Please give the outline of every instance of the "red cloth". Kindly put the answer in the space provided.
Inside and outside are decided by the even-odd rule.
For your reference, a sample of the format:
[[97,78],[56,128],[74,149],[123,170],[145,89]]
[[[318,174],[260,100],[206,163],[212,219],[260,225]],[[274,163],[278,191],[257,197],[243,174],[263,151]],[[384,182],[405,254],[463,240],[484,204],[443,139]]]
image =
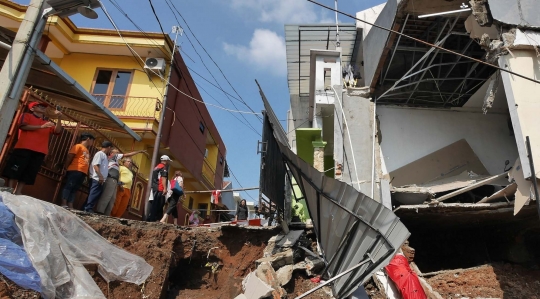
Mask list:
[[212,203],[214,204],[218,204],[219,202],[220,194],[221,196],[221,191],[219,190],[216,190],[212,191],[212,200],[213,198]]
[[395,283],[404,299],[428,299],[423,289],[417,276],[410,267],[406,257],[398,253],[391,261],[389,265],[385,267],[385,269],[389,276],[391,280]]

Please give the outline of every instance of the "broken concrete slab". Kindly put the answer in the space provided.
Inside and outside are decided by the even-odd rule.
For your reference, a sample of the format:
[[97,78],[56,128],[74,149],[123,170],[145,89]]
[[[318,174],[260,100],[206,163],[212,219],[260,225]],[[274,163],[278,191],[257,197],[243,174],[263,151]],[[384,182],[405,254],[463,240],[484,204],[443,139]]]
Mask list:
[[497,201],[505,197],[508,201],[508,197],[512,196],[516,193],[517,189],[518,188],[516,183],[513,183],[498,191],[492,195],[488,197],[486,197],[479,201],[478,203],[488,203]]
[[489,175],[489,173],[473,150],[464,138],[449,145],[408,164],[391,172],[389,175],[392,179],[392,186],[400,186],[417,184],[423,184],[458,175],[465,170],[471,171],[479,175]]
[[297,242],[300,237],[304,232],[303,230],[292,230],[287,234],[278,242],[277,241],[277,246],[282,247],[289,247],[293,246]]
[[281,285],[277,274],[271,264],[267,262],[258,265],[257,269],[255,271],[255,275],[262,281],[271,287],[273,290],[271,293],[274,298],[283,298],[287,294],[285,290],[281,288]]
[[324,268],[326,264],[325,263],[321,258],[314,257],[310,256],[306,256],[305,260],[306,264],[306,273],[310,276],[314,276],[320,273]]
[[247,297],[243,294],[241,294],[237,296],[233,299],[248,299],[248,297]]
[[291,280],[294,269],[294,266],[292,265],[288,265],[281,268],[276,272],[277,276],[280,286],[284,286]]
[[474,189],[484,185],[487,185],[494,182],[499,179],[506,177],[509,174],[505,172],[501,174],[493,176],[490,177],[477,182],[473,184],[450,193],[445,195],[438,198],[433,199],[434,202],[441,202],[445,200],[449,199],[458,195]]
[[294,261],[293,256],[293,250],[289,248],[290,249],[284,250],[286,251],[276,253],[269,257],[264,257],[256,261],[256,265],[258,265],[264,263],[270,263],[273,267],[274,269],[278,269],[286,265],[292,265]]
[[386,297],[384,298],[395,299],[401,299],[401,297],[400,293],[398,289],[393,282],[389,279],[385,273],[382,270],[377,272],[373,276],[374,281],[381,291],[384,291],[384,293]]
[[532,190],[532,182],[525,180],[523,170],[520,159],[518,158],[515,163],[513,167],[509,173],[509,178],[514,180],[517,185],[517,189],[515,193],[514,215],[516,215],[525,205],[529,199],[534,198]]
[[247,299],[258,299],[265,298],[271,296],[274,289],[258,277],[255,272],[251,272],[242,282],[242,286],[244,291],[244,294]]

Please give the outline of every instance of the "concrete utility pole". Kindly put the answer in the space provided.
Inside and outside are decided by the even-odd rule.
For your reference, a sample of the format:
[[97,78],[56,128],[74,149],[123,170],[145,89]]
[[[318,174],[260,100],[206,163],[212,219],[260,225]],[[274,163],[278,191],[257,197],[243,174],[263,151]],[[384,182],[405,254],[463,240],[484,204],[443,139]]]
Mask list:
[[35,49],[40,40],[47,18],[43,16],[44,6],[44,0],[32,0],[28,6],[25,17],[20,26],[6,59],[0,72],[0,144],[4,144],[17,107],[34,58]]

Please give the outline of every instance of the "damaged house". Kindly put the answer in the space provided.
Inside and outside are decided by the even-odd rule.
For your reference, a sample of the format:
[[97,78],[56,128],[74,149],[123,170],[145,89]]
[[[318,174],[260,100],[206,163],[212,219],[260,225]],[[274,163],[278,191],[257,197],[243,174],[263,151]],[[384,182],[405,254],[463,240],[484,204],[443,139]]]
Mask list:
[[[505,277],[497,265],[504,263],[528,269],[539,267],[539,234],[536,181],[540,167],[540,98],[540,21],[538,0],[475,0],[465,3],[455,0],[390,0],[385,3],[358,13],[356,24],[324,25],[285,25],[290,106],[287,138],[293,152],[326,176],[342,181],[394,211],[410,232],[409,245],[415,249],[414,259],[419,275],[479,267],[489,264],[500,277]],[[503,297],[501,294],[473,293],[465,294],[449,288],[439,291],[442,296],[450,295]],[[435,283],[424,281],[426,289],[436,289]]]

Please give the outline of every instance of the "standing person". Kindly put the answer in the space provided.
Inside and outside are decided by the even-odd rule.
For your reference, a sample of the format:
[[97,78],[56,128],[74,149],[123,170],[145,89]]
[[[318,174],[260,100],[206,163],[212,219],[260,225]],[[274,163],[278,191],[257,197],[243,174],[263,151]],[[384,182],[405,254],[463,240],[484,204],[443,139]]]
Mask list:
[[169,204],[167,209],[163,217],[160,221],[162,223],[167,223],[167,219],[169,215],[172,215],[174,219],[174,224],[177,225],[178,214],[177,205],[180,201],[180,199],[183,195],[184,185],[183,179],[183,175],[181,171],[176,171],[170,185],[173,189],[173,182],[177,184],[182,188],[182,194],[178,193],[173,190],[168,190],[168,197],[167,199]]
[[61,111],[55,110],[54,115],[58,118],[56,124],[46,118],[46,114],[47,104],[37,102],[33,102],[28,105],[29,113],[23,113],[19,122],[19,131],[18,140],[2,174],[9,179],[8,186],[14,189],[13,194],[20,196],[25,185],[33,185],[43,162],[48,152],[49,139],[51,134],[60,135],[63,129],[61,123]]
[[152,178],[152,187],[153,199],[151,203],[150,210],[148,217],[148,221],[153,222],[157,221],[162,218],[163,213],[164,201],[165,197],[167,193],[168,173],[168,169],[167,165],[171,160],[167,155],[163,155],[160,159],[161,162],[154,168]]
[[111,212],[111,216],[116,217],[121,217],[124,213],[127,208],[131,195],[131,191],[133,180],[133,173],[131,169],[133,163],[131,158],[125,158],[120,166],[120,186],[119,184],[115,202]]
[[248,209],[245,198],[244,200],[243,198],[237,208],[235,219],[235,221],[242,220],[247,220],[248,218]]
[[88,148],[93,145],[95,138],[91,133],[83,133],[80,138],[81,142],[73,146],[70,150],[65,160],[64,167],[67,170],[66,175],[66,181],[65,186],[62,192],[62,205],[64,208],[68,207],[72,209],[75,194],[81,186],[85,178],[88,174],[90,161],[90,156]]
[[98,202],[96,206],[96,212],[102,214],[109,216],[110,215],[116,199],[117,195],[118,186],[118,182],[120,177],[119,160],[125,157],[130,157],[140,153],[145,152],[144,150],[136,151],[125,154],[121,154],[117,148],[114,148],[108,157],[108,174],[104,184],[103,191]]
[[84,206],[83,210],[90,213],[94,213],[94,207],[96,203],[100,197],[103,190],[103,185],[108,174],[108,155],[111,153],[113,145],[110,141],[103,141],[101,150],[95,154],[91,164],[90,171],[90,179],[89,193],[86,205]]

